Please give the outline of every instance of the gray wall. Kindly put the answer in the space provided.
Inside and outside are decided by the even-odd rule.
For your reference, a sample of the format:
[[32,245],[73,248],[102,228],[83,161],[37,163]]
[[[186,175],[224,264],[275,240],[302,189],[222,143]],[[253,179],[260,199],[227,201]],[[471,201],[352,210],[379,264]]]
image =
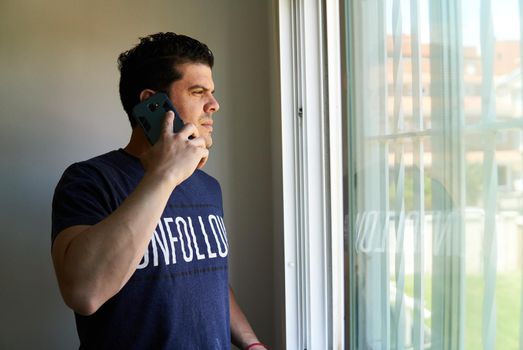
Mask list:
[[72,162],[85,159],[126,144],[130,129],[120,104],[117,90],[118,78],[116,59],[119,53],[135,44],[140,36],[159,31],[173,31],[193,36],[207,43],[215,53],[217,60],[214,72],[217,95],[222,107],[215,119],[215,143],[206,170],[219,179],[222,185],[230,246],[230,277],[239,301],[262,340],[281,349],[282,315],[279,297],[274,285],[281,289],[281,280],[274,278],[279,240],[274,241],[280,227],[279,198],[272,193],[278,188],[279,164],[270,157],[275,148],[270,131],[279,126],[274,118],[275,102],[271,93],[275,84],[274,16],[271,2],[256,0],[127,1],[77,0],[35,1],[2,0],[0,4],[0,117],[1,180],[0,184],[2,233],[0,237],[0,349],[71,349],[77,346],[73,315],[60,300],[50,257],[50,204],[54,187],[65,167]]

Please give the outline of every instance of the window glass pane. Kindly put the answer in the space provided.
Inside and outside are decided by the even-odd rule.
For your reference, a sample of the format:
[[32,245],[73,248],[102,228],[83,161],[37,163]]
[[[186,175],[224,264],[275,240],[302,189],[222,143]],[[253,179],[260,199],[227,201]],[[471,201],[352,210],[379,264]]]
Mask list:
[[[486,298],[490,293],[495,308],[495,320],[496,348],[519,349],[521,308],[521,272],[523,248],[522,244],[521,195],[521,154],[519,147],[523,135],[520,129],[506,129],[493,134],[491,144],[495,149],[495,157],[496,167],[489,172],[484,168],[488,160],[484,151],[486,146],[485,137],[481,138],[474,134],[465,137],[466,161],[465,173],[467,209],[465,213],[466,253],[466,302],[465,317],[467,321],[465,337],[468,348],[482,347],[484,343],[481,336],[483,324],[482,318],[486,317]],[[491,245],[486,245],[490,241],[486,235],[487,225],[495,225],[496,239]],[[486,202],[495,195],[495,215],[489,215],[485,212]],[[491,275],[485,272],[487,262],[495,266],[495,274]],[[498,178],[490,186],[494,186],[494,191],[486,183],[491,175]],[[494,224],[489,224],[487,220],[495,220]],[[496,257],[490,258],[490,253]],[[494,193],[489,193],[489,189]]]
[[350,1],[346,0],[346,56],[347,60],[345,201],[347,261],[346,287],[348,291],[347,344],[353,349],[519,349],[522,345],[523,205],[523,149],[521,16],[523,1],[513,0],[413,0],[409,1],[387,0]]

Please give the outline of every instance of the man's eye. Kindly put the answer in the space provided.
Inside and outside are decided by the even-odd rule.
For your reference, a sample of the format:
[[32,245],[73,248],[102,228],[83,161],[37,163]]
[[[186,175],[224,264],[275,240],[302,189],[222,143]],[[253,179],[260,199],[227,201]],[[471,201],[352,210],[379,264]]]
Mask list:
[[194,93],[193,94],[197,95],[201,95],[205,92],[202,90],[196,90],[192,92]]

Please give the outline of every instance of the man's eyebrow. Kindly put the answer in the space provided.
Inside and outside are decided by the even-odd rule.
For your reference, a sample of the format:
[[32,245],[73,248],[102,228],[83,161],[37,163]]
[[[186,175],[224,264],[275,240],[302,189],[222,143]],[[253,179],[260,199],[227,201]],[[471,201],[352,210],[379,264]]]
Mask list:
[[212,90],[202,85],[197,84],[197,85],[190,86],[189,89],[190,90],[202,89],[203,90],[207,92],[208,91],[209,91],[214,94],[215,90]]

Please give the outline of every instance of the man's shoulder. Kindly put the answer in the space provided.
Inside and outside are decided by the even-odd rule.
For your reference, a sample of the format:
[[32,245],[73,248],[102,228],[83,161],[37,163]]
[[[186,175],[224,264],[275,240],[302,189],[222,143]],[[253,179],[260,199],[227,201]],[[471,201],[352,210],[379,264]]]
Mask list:
[[114,150],[80,161],[74,163],[68,166],[64,173],[67,173],[72,171],[107,170],[121,168],[139,164],[139,160],[130,155],[126,154],[122,149],[117,149],[119,150]]
[[104,183],[110,187],[114,181],[127,181],[130,179],[139,179],[143,174],[143,168],[139,160],[127,154],[122,149],[115,150],[84,160],[69,165],[64,171],[58,184],[58,186],[69,183],[85,182],[101,184]]
[[195,172],[193,177],[197,178],[199,182],[200,181],[206,183],[207,185],[215,187],[220,188],[220,186],[219,182],[216,178],[204,171],[198,168]]
[[196,175],[202,178],[207,179],[210,181],[214,181],[214,182],[218,183],[218,180],[214,177],[208,173],[203,170],[199,169],[196,169],[195,172]]
[[[118,149],[119,150],[114,150],[83,160],[74,163],[70,166],[80,166],[101,165],[110,165],[116,162],[121,162],[123,157],[124,150]],[[131,157],[133,156],[128,156]]]

